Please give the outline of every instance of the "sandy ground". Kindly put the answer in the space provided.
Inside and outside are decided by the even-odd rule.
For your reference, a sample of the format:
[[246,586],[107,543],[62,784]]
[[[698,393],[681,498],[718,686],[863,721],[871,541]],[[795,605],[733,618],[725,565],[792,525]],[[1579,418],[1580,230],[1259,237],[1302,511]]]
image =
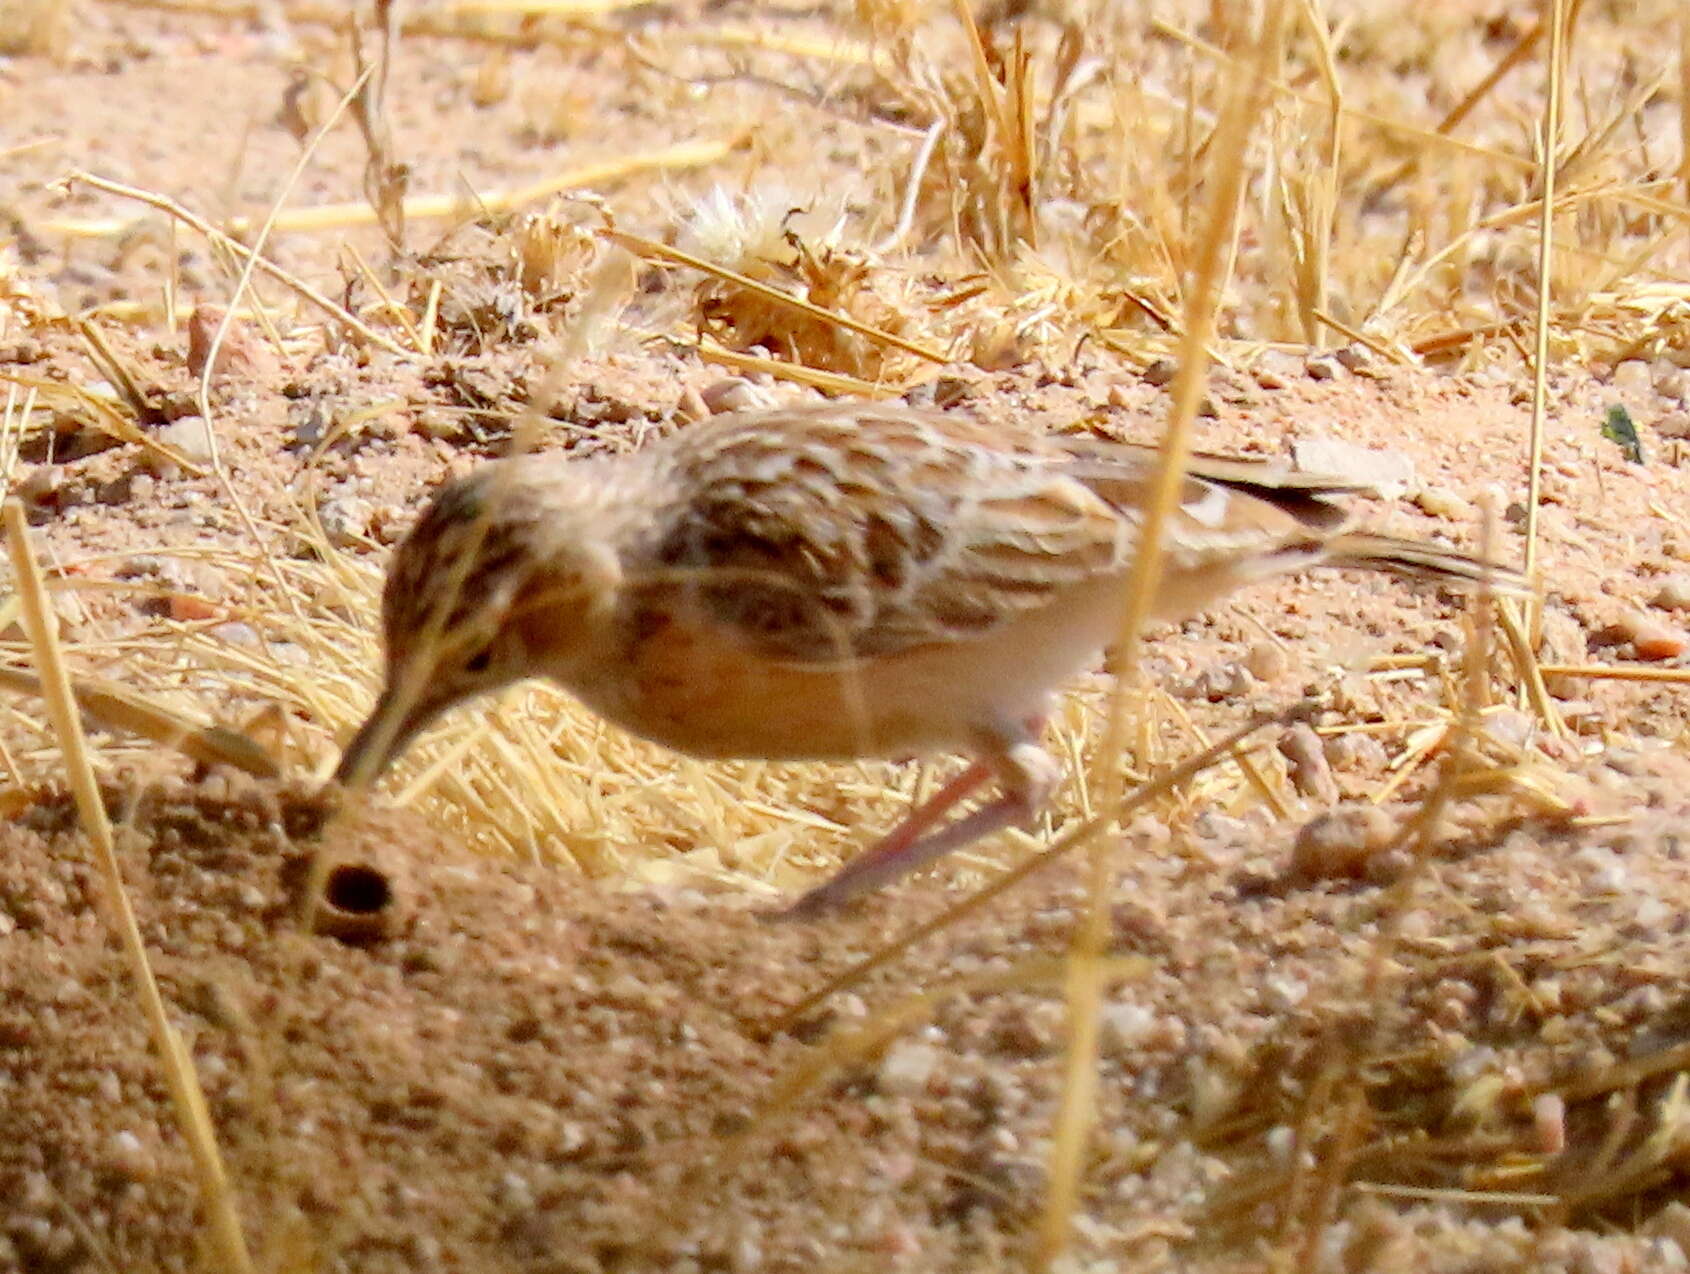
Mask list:
[[[744,890],[685,871],[581,877],[553,862],[489,858],[451,827],[378,797],[328,817],[311,792],[357,709],[330,718],[295,711],[291,779],[267,781],[139,751],[94,722],[127,880],[173,1016],[189,1039],[251,1243],[266,1270],[982,1270],[1023,1268],[1041,1217],[1066,1034],[1060,957],[1087,895],[1065,862],[789,1022],[787,1010],[1022,852],[1002,844],[823,922],[772,923],[768,899],[815,876],[803,853]],[[1690,1268],[1690,1211],[1684,1205],[1690,806],[1683,687],[1562,677],[1549,683],[1567,737],[1499,700],[1480,741],[1497,774],[1452,802],[1427,859],[1376,850],[1426,791],[1426,773],[1361,815],[1450,702],[1447,674],[1465,639],[1458,598],[1329,572],[1261,587],[1208,618],[1156,634],[1150,670],[1209,734],[1325,686],[1322,763],[1300,789],[1264,754],[1287,809],[1276,817],[1236,777],[1146,813],[1111,844],[1110,957],[1096,1116],[1071,1269],[1661,1271]],[[228,488],[74,424],[25,436],[15,480],[63,587],[60,617],[78,667],[121,680],[129,652],[193,633],[234,659],[251,650],[271,582],[218,564],[250,536],[234,495],[271,552],[300,556],[299,509],[309,506],[350,569],[372,576],[430,484],[503,449],[512,412],[545,382],[523,310],[464,307],[440,314],[453,339],[431,359],[290,338],[274,351],[243,321],[237,359],[213,386]],[[193,1175],[34,700],[7,705],[8,765],[32,784],[6,793],[0,867],[0,1271],[204,1269]],[[229,215],[264,213],[299,146],[276,121],[289,81],[271,30],[98,8],[67,62],[17,57],[0,67],[0,160],[14,317],[49,295],[61,308],[155,306],[167,278],[184,299],[216,299],[225,285],[202,249],[148,224],[118,241],[53,240],[29,230],[57,218],[130,215],[134,207],[47,182],[78,165]],[[1555,371],[1542,518],[1546,663],[1662,667],[1682,648],[1675,609],[1690,602],[1690,481],[1680,463],[1690,379],[1669,361]],[[1299,443],[1342,437],[1414,472],[1390,497],[1357,501],[1368,526],[1475,548],[1481,502],[1500,490],[1502,556],[1517,558],[1525,380],[1510,357],[1444,372],[1279,354],[1254,371],[1216,373],[1199,446],[1282,458]],[[585,123],[580,105],[627,69],[564,49],[512,54],[517,88],[472,112],[487,68],[455,44],[415,40],[400,49],[393,123],[416,189],[504,189],[609,155],[665,144],[697,88],[650,74],[618,106],[614,137]],[[1093,343],[1066,357],[957,368],[911,392],[1011,429],[1075,429],[1153,439],[1167,404],[1166,377],[1130,368]],[[726,374],[682,349],[626,339],[576,356],[541,445],[592,451],[677,427]],[[145,319],[106,328],[118,356],[150,386],[156,432],[196,415],[185,331]],[[356,935],[307,933],[299,918],[312,856],[367,867],[389,892]],[[0,371],[64,386],[106,379],[69,322],[43,320],[0,332]],[[291,197],[300,206],[360,198],[361,144],[339,129]],[[874,196],[876,138],[796,107],[770,129],[798,134],[818,117],[852,140],[824,160]],[[706,181],[679,173],[621,196],[620,214],[657,217]],[[320,281],[338,268],[323,238],[281,235],[272,256]],[[1629,464],[1599,429],[1615,402],[1638,421],[1649,464]],[[845,785],[822,774],[807,791],[815,816],[855,818]],[[730,849],[656,833],[617,862]],[[1446,654],[1441,671],[1369,675],[1369,659]],[[369,694],[368,642],[346,654],[352,697]],[[850,841],[895,818],[899,797],[881,792]],[[682,305],[655,284],[642,318],[653,328]],[[378,405],[316,454],[327,426]]]

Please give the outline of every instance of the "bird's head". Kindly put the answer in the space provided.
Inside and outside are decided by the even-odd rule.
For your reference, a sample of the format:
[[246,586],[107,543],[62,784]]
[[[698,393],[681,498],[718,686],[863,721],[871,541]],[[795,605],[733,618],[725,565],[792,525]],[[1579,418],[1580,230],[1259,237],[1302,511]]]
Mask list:
[[593,479],[594,465],[531,457],[493,463],[440,489],[397,550],[383,590],[382,615],[385,657],[383,687],[372,711],[343,754],[335,778],[353,788],[369,785],[399,756],[420,731],[451,707],[534,674],[564,674],[600,634],[620,582],[620,565],[605,526],[604,490]]

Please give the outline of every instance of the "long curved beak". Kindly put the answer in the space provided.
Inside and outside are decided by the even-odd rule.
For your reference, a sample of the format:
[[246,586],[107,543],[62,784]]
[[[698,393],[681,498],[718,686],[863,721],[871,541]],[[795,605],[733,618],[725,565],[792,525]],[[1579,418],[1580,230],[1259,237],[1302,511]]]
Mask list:
[[416,735],[438,716],[445,704],[428,702],[413,695],[404,695],[392,684],[384,688],[367,718],[345,749],[332,779],[349,790],[362,790],[372,784],[403,752]]

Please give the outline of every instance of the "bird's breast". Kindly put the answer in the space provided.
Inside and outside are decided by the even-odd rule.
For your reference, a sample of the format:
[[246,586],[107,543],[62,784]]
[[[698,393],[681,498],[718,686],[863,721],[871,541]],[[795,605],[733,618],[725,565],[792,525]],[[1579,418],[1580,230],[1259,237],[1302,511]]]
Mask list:
[[917,646],[894,655],[824,664],[798,664],[761,655],[704,616],[684,606],[648,608],[632,618],[611,651],[560,679],[585,705],[636,735],[697,757],[814,760],[901,756],[975,749],[984,731],[1044,710],[1052,691],[1091,663],[1113,629],[1118,590],[1099,586],[995,631],[969,639]]
[[833,759],[927,750],[950,743],[950,731],[921,719],[923,714],[892,710],[872,688],[872,671],[855,664],[811,668],[762,657],[710,627],[673,615],[645,614],[617,657],[571,675],[568,686],[587,706],[636,735],[697,757],[785,760]]

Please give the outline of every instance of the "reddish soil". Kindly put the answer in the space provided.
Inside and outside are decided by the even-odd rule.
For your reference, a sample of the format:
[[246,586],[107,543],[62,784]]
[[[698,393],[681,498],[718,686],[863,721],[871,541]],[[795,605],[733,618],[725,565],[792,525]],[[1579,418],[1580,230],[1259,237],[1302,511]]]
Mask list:
[[[1024,1268],[1041,1220],[1067,1028],[1059,963],[1087,895],[1067,863],[909,951],[795,1025],[782,1014],[815,988],[960,897],[980,862],[947,867],[824,922],[772,923],[761,898],[723,887],[645,887],[472,853],[459,835],[378,799],[327,821],[310,792],[343,723],[298,715],[294,778],[270,783],[135,750],[96,728],[128,883],[173,1017],[188,1038],[251,1244],[265,1269],[594,1271],[981,1270]],[[1500,772],[1454,801],[1422,866],[1402,852],[1320,854],[1302,834],[1330,801],[1367,802],[1449,699],[1438,677],[1370,678],[1368,658],[1462,648],[1459,598],[1328,572],[1261,587],[1211,617],[1156,634],[1150,669],[1210,735],[1315,683],[1333,689],[1323,770],[1280,819],[1240,798],[1170,801],[1111,844],[1109,954],[1120,962],[1105,1001],[1095,1137],[1074,1222],[1074,1269],[1408,1271],[1690,1269],[1682,1084],[1690,1049],[1685,686],[1561,676],[1549,684],[1569,737],[1508,706],[1486,716],[1484,750]],[[240,651],[242,616],[277,605],[268,580],[207,559],[251,546],[236,495],[272,552],[300,552],[298,507],[310,503],[349,562],[380,564],[430,484],[505,448],[511,415],[545,383],[532,312],[442,308],[442,349],[410,359],[291,332],[277,352],[244,319],[213,398],[229,490],[71,421],[27,431],[15,476],[48,560],[77,584],[60,615],[78,665],[121,680],[126,642],[167,643],[193,623]],[[0,1272],[207,1269],[193,1173],[35,700],[7,705],[5,766],[34,785],[6,795],[0,870]],[[132,215],[134,206],[49,180],[82,166],[221,214],[263,215],[299,150],[274,120],[289,78],[264,29],[98,7],[65,63],[20,56],[0,67],[0,371],[66,386],[107,379],[63,312],[155,305],[167,277],[183,298],[219,302],[229,287],[202,247],[151,222],[122,240],[66,241],[30,231],[59,217]],[[1690,602],[1690,471],[1681,465],[1690,377],[1669,363],[1556,371],[1541,522],[1545,663],[1683,664],[1676,607]],[[1369,527],[1475,547],[1480,503],[1501,492],[1500,556],[1518,559],[1526,380],[1511,358],[1446,373],[1278,354],[1255,372],[1217,372],[1197,442],[1205,449],[1285,456],[1297,442],[1334,436],[1414,464],[1410,490],[1356,504]],[[419,38],[395,62],[392,125],[415,190],[511,188],[574,164],[671,142],[693,88],[613,60],[553,49],[510,54],[517,91],[469,110],[485,54]],[[1167,388],[1091,343],[1069,358],[958,370],[911,393],[1002,425],[1155,437]],[[691,352],[625,338],[575,358],[541,446],[635,446],[724,376]],[[196,414],[185,332],[145,318],[101,328],[167,427]],[[314,855],[368,865],[391,892],[373,932],[351,941],[304,930],[300,895]],[[361,198],[362,143],[340,128],[291,196],[297,206]],[[280,235],[270,256],[339,295],[349,290],[325,237]],[[630,225],[709,189],[706,175],[675,174],[617,199]],[[1599,429],[1613,402],[1637,419],[1648,464],[1629,463]],[[645,321],[683,312],[684,288],[653,286]],[[836,177],[878,152],[871,137],[825,160]],[[323,428],[381,404],[306,465]],[[795,134],[829,114],[794,105],[770,130]],[[569,137],[536,139],[539,116],[577,121]],[[557,106],[559,76],[596,112]],[[748,82],[721,91],[777,115]],[[1387,799],[1383,818],[1399,827],[1415,805]],[[28,650],[14,627],[0,634],[13,663]]]

